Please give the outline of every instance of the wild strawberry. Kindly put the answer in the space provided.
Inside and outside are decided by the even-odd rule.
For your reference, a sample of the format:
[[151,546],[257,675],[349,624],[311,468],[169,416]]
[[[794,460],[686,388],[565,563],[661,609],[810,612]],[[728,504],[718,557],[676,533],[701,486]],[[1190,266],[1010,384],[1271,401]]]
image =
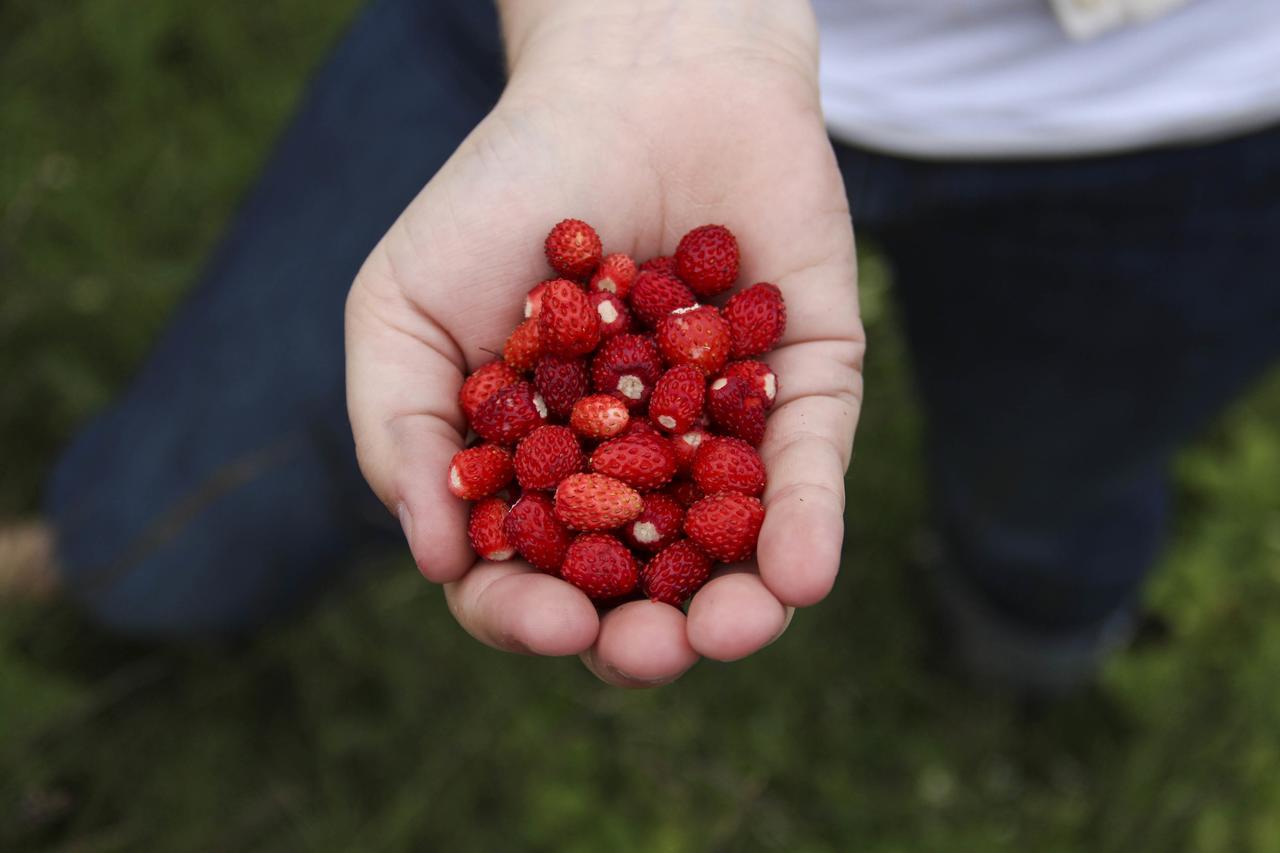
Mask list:
[[517,445],[514,460],[515,475],[522,488],[529,490],[552,490],[566,477],[582,470],[585,460],[577,438],[567,426],[544,425],[534,430]]
[[637,414],[631,417],[622,435],[643,435],[660,436],[661,434],[645,416]]
[[702,499],[705,495],[700,488],[690,479],[681,478],[673,481],[671,485],[664,492],[669,495],[683,507],[687,509]]
[[678,308],[695,306],[698,302],[692,291],[673,274],[655,271],[645,271],[638,274],[632,286],[629,300],[633,315],[651,328],[655,328],[664,316]]
[[700,368],[707,376],[712,375],[723,367],[728,356],[730,342],[729,327],[714,306],[703,305],[694,307],[676,309],[661,320],[658,326],[657,339],[660,351],[668,365],[690,364]]
[[641,572],[640,582],[642,591],[650,600],[662,602],[679,607],[706,583],[711,574],[712,560],[688,539],[682,539],[669,545],[651,559]]
[[657,382],[649,403],[649,417],[661,428],[672,433],[684,433],[692,428],[703,411],[705,399],[706,379],[700,368],[692,364],[676,365],[661,376]]
[[748,383],[749,391],[762,399],[765,409],[771,408],[777,395],[778,384],[776,375],[768,365],[761,361],[751,359],[731,362],[724,369],[723,376],[740,378]]
[[621,528],[622,538],[632,546],[643,551],[657,552],[678,538],[681,534],[684,515],[684,509],[672,496],[659,492],[643,495],[643,508],[639,516]]
[[538,360],[534,373],[534,382],[545,402],[550,415],[559,418],[567,418],[578,399],[585,395],[589,387],[589,371],[587,361],[582,358],[571,359],[548,354],[543,356]]
[[463,381],[459,394],[459,403],[468,421],[472,418],[480,405],[499,389],[520,381],[520,375],[503,361],[493,361],[480,367]]
[[591,471],[612,477],[638,489],[650,490],[658,488],[670,481],[675,474],[676,464],[674,454],[667,440],[659,435],[630,434],[613,439],[600,444],[590,456],[589,465]]
[[452,458],[448,474],[449,489],[457,497],[468,500],[475,500],[493,495],[510,481],[514,472],[511,452],[495,444],[481,444],[474,447],[458,451]]
[[718,294],[732,287],[738,276],[739,256],[737,241],[729,229],[721,225],[705,225],[689,231],[680,241],[675,252],[676,274],[699,296],[705,298]]
[[627,407],[615,396],[608,394],[597,394],[584,397],[575,403],[569,418],[570,427],[579,435],[585,438],[595,440],[611,438],[619,434],[627,427],[630,416]]
[[546,352],[569,358],[585,355],[595,349],[600,339],[600,319],[585,292],[579,285],[565,279],[558,279],[548,283],[542,297],[538,321],[542,348]]
[[747,559],[754,552],[758,536],[766,512],[758,498],[736,493],[721,493],[701,499],[687,510],[684,526],[685,532],[702,550],[715,559],[724,562],[733,562]]
[[606,338],[627,332],[631,325],[631,314],[625,303],[618,297],[611,293],[605,292],[594,292],[589,295],[589,300],[599,317],[601,337]]
[[604,257],[588,283],[588,290],[594,292],[605,292],[613,294],[622,300],[626,298],[637,272],[636,264],[627,254],[615,253]]
[[556,489],[554,505],[557,516],[569,527],[581,530],[605,530],[618,527],[634,518],[642,511],[643,506],[641,496],[628,485],[614,478],[597,473],[572,474],[564,479]]
[[526,492],[511,507],[503,526],[503,531],[507,539],[520,555],[537,569],[552,574],[558,574],[572,535],[556,515],[551,497],[541,492]]
[[629,594],[637,588],[639,574],[639,568],[634,556],[616,537],[602,533],[586,533],[575,538],[568,548],[561,570],[561,577],[583,591],[593,600],[605,601]]
[[649,259],[639,265],[638,272],[654,271],[659,272],[668,273],[672,275],[676,274],[675,258],[672,256],[658,256]]
[[540,282],[536,285],[527,293],[524,306],[524,317],[527,319],[537,319],[540,313],[542,296],[551,280]]
[[503,356],[505,362],[514,370],[520,373],[525,373],[533,369],[542,352],[539,324],[538,319],[527,319],[519,324],[508,338],[504,347]]
[[722,377],[712,382],[708,389],[707,410],[713,423],[729,435],[742,439],[753,446],[758,446],[763,439],[766,423],[765,405],[762,398],[753,393],[745,380],[735,377]]
[[601,261],[602,245],[600,237],[590,225],[578,219],[566,219],[556,224],[548,234],[544,246],[547,259],[554,270],[561,276],[571,279],[587,279]]
[[724,306],[723,315],[729,326],[731,338],[731,354],[734,359],[761,354],[774,348],[784,334],[786,325],[786,308],[780,290],[772,283],[758,283],[734,295]]
[[597,391],[616,394],[630,409],[637,409],[647,403],[654,387],[663,370],[658,348],[651,337],[632,334],[622,334],[610,338],[601,345],[592,362],[592,382]]
[[529,382],[519,382],[503,388],[496,392],[480,406],[471,422],[472,429],[484,439],[500,444],[512,444],[546,421],[547,411],[545,403],[534,387]]
[[496,562],[510,559],[516,552],[503,531],[504,523],[509,511],[507,501],[491,496],[473,504],[470,511],[468,526],[468,537],[474,551],[483,559]]
[[691,469],[698,450],[705,441],[709,440],[714,436],[700,426],[696,426],[687,431],[671,438],[671,444],[676,458],[678,474],[688,473]]
[[[764,464],[756,450],[746,442],[733,437],[716,437],[703,443],[696,455],[692,468],[693,481],[706,493],[733,492],[755,496],[759,496],[763,492],[766,482],[766,470]],[[517,475],[519,472],[519,456],[517,452]]]

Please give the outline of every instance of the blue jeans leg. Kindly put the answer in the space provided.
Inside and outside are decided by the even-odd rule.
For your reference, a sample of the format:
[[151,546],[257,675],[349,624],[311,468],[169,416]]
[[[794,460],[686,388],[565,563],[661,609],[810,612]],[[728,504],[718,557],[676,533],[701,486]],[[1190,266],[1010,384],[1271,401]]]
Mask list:
[[46,496],[68,589],[98,620],[129,633],[159,635],[216,634],[243,631],[293,606],[349,564],[354,549],[399,535],[358,475],[344,401],[343,305],[352,277],[378,238],[494,103],[503,85],[500,49],[490,3],[377,0],[358,18],[321,71],[195,290],[188,296],[127,392],[76,438],[52,473]]

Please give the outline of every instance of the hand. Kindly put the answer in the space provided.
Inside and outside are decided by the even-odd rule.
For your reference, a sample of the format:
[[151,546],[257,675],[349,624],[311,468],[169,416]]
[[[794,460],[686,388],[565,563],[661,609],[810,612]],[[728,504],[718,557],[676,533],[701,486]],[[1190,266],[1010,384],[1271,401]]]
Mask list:
[[[797,608],[825,597],[837,574],[843,531],[843,483],[859,409],[864,338],[858,315],[855,254],[847,202],[821,117],[816,84],[816,29],[806,3],[741,0],[741,13],[722,18],[724,4],[638,3],[639,10],[592,2],[523,0],[505,13],[513,73],[502,99],[380,241],[355,280],[347,305],[348,401],[361,468],[377,494],[401,519],[417,565],[428,579],[444,583],[451,612],[471,635],[497,648],[546,655],[579,654],[596,675],[613,684],[634,686],[672,681],[702,657],[737,660],[774,641]],[[671,251],[684,231],[704,223],[724,223],[736,233],[743,251],[740,285],[768,279],[783,289],[789,324],[781,346],[768,356],[781,384],[761,452],[770,474],[757,564],[724,567],[692,600],[687,616],[666,604],[631,602],[600,617],[581,591],[520,561],[478,562],[466,538],[467,505],[447,491],[445,472],[467,429],[456,401],[463,375],[492,358],[521,317],[524,292],[549,274],[540,246],[551,224],[570,215],[588,221],[601,233],[606,251],[626,251],[639,261]]]

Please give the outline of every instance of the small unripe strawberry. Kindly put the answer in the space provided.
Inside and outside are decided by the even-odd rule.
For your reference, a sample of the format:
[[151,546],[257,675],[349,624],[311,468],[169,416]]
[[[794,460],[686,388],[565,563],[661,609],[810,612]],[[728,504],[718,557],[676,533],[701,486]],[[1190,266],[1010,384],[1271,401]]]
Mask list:
[[561,570],[561,577],[584,592],[593,600],[606,601],[626,595],[635,590],[639,580],[639,568],[634,556],[616,537],[602,533],[586,533],[575,538],[568,548]]
[[550,264],[557,273],[565,278],[585,280],[595,269],[601,260],[602,246],[600,237],[590,225],[578,219],[567,219],[558,223],[552,228],[545,241],[545,253]]
[[542,396],[552,417],[567,418],[576,402],[587,393],[590,384],[588,363],[584,358],[566,358],[546,353],[539,359],[534,371],[534,383]]
[[681,536],[685,509],[670,495],[659,492],[643,495],[643,508],[640,514],[621,528],[621,536],[629,545],[642,551],[657,552]]
[[786,307],[779,288],[770,283],[758,283],[733,296],[724,306],[723,315],[730,329],[732,357],[736,359],[765,353],[774,348],[784,334],[786,325]]
[[748,384],[750,393],[760,397],[766,410],[772,407],[778,393],[778,383],[776,374],[768,365],[761,361],[748,359],[729,363],[723,371],[723,376],[742,379]]
[[651,328],[655,328],[662,319],[672,311],[684,307],[690,307],[698,304],[695,295],[680,279],[669,273],[653,271],[645,271],[638,274],[631,290],[629,301],[634,317]]
[[688,539],[682,539],[669,545],[648,562],[642,571],[640,580],[642,592],[651,600],[662,602],[679,607],[709,580],[713,561]]
[[592,440],[608,439],[620,434],[627,426],[630,418],[628,408],[618,397],[608,394],[597,394],[584,397],[575,403],[569,419],[570,427],[579,435]]
[[508,503],[498,497],[484,498],[471,506],[468,524],[468,537],[473,549],[483,559],[496,562],[508,560],[514,555],[515,549],[504,533],[504,523],[509,511]]
[[731,492],[757,496],[763,492],[766,482],[766,470],[764,464],[756,450],[746,442],[733,437],[716,437],[702,444],[695,457],[692,468],[693,481],[706,493]]
[[503,352],[503,359],[512,369],[522,374],[532,370],[542,353],[539,324],[538,319],[527,319],[520,323],[506,341]]
[[696,307],[675,309],[658,323],[657,342],[663,358],[669,366],[688,364],[696,366],[709,376],[719,371],[727,360],[730,342],[729,327],[714,306],[702,305]]
[[558,574],[572,535],[556,515],[551,497],[542,492],[527,492],[519,498],[511,508],[503,525],[503,531],[508,541],[532,566],[544,572]]
[[538,320],[542,351],[568,358],[580,357],[594,350],[600,340],[600,318],[584,290],[573,282],[563,278],[548,283],[542,295]]
[[609,440],[599,445],[591,455],[589,462],[590,470],[612,477],[638,489],[650,490],[658,488],[670,481],[675,474],[676,460],[668,440],[657,434],[634,433]]
[[613,294],[621,299],[625,299],[637,273],[636,264],[627,254],[615,253],[604,257],[588,283],[588,290],[594,292],[605,292]]
[[509,482],[514,474],[512,454],[504,448],[494,444],[481,444],[457,452],[452,459],[448,473],[448,485],[451,492],[457,497],[468,500],[475,500],[491,496]]
[[500,444],[512,444],[545,422],[548,413],[545,403],[534,387],[529,382],[519,382],[498,390],[478,408],[475,416],[471,421],[472,429],[485,440]]
[[680,241],[675,252],[676,273],[699,296],[704,298],[716,295],[732,287],[738,276],[739,256],[737,241],[729,229],[721,225],[705,225],[689,231]]
[[514,467],[517,480],[522,488],[529,490],[553,490],[565,477],[581,471],[586,462],[577,439],[568,426],[544,425],[535,429],[517,445],[514,457]]
[[599,317],[601,337],[606,338],[625,333],[631,328],[631,314],[623,300],[611,293],[603,292],[596,292],[589,295],[590,301]]
[[754,553],[759,533],[766,512],[758,498],[735,493],[721,493],[703,498],[687,510],[684,526],[685,532],[702,550],[715,559],[724,562],[733,562],[747,559]]
[[463,381],[459,394],[459,403],[468,421],[472,418],[479,406],[494,393],[502,388],[520,381],[520,375],[504,361],[494,361],[480,367]]
[[649,417],[661,428],[670,433],[684,433],[691,429],[702,414],[705,401],[706,378],[701,369],[692,364],[683,364],[671,368],[659,378],[649,402]]
[[610,338],[603,343],[592,361],[592,382],[598,392],[615,394],[631,409],[638,409],[647,403],[655,385],[663,370],[660,354],[654,340],[646,335],[622,334]]
[[643,506],[640,494],[626,484],[614,478],[597,473],[573,474],[564,479],[556,489],[554,505],[557,516],[569,527],[580,530],[605,530],[618,527],[634,518],[641,512]]

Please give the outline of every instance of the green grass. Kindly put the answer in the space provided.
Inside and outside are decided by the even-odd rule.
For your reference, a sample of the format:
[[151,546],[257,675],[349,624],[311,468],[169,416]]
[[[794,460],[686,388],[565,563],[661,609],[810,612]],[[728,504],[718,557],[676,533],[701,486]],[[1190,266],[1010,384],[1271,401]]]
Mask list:
[[[916,424],[882,269],[868,257],[863,278],[873,346],[866,413],[851,474],[845,574],[829,602],[799,615],[784,641],[737,665],[700,664],[676,688],[628,693],[600,686],[574,662],[505,657],[473,643],[449,620],[439,593],[402,561],[378,568],[307,615],[235,649],[138,647],[105,637],[66,609],[0,609],[0,849],[130,850],[967,851],[1280,851],[1280,397],[1275,380],[1235,407],[1178,465],[1179,508],[1175,542],[1148,598],[1172,628],[1167,640],[1116,659],[1097,693],[1035,715],[933,673],[904,563],[923,508]],[[0,7],[0,514],[33,510],[41,476],[73,428],[125,381],[244,189],[310,69],[355,7],[355,1],[234,3],[10,0]]]

